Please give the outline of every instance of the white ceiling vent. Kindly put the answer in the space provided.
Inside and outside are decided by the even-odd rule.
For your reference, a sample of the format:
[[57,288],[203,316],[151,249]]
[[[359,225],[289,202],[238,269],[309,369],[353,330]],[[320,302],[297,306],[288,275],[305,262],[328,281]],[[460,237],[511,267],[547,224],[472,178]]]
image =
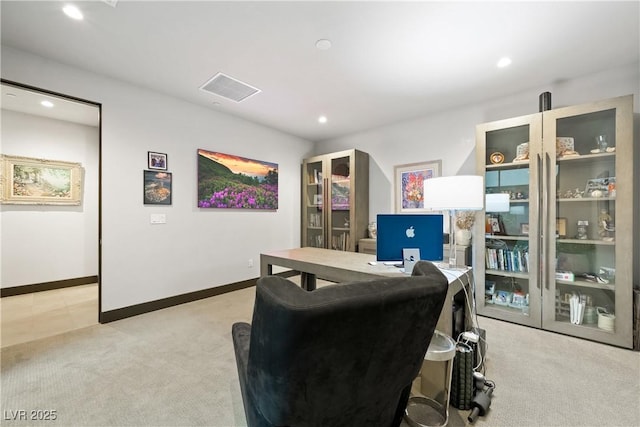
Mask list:
[[234,101],[239,102],[255,94],[260,92],[260,90],[245,83],[221,73],[218,73],[203,85],[199,88],[202,90]]

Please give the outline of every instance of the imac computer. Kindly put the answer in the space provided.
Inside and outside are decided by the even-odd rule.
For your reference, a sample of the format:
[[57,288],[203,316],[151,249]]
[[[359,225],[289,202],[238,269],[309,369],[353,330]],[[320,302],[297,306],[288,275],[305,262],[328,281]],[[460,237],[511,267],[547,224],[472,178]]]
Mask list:
[[419,249],[420,260],[443,261],[443,215],[439,214],[378,214],[377,219],[377,261],[403,264],[403,249]]

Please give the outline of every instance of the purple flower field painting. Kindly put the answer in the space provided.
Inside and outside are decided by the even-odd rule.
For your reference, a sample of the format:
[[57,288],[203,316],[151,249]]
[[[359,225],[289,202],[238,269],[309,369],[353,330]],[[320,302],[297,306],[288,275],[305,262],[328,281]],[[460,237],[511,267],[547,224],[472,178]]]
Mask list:
[[265,162],[227,154],[198,149],[198,208],[255,209],[276,210],[278,206],[278,164]]

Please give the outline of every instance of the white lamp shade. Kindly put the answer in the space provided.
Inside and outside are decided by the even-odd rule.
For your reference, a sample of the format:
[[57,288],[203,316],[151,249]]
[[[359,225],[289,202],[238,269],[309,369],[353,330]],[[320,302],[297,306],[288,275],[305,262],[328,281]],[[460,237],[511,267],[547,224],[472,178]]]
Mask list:
[[435,211],[450,210],[482,210],[484,206],[484,181],[482,176],[472,175],[462,175],[458,176],[451,176],[426,179],[424,182],[424,208]]
[[486,212],[509,212],[510,208],[510,198],[509,194],[503,193],[496,194],[486,194]]

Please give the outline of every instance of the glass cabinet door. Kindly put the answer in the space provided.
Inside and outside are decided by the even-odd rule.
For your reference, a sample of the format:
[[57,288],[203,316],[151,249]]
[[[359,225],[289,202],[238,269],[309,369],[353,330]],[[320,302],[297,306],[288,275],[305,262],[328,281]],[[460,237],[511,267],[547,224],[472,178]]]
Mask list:
[[351,226],[351,213],[352,209],[351,194],[351,156],[331,158],[331,170],[330,183],[331,191],[329,216],[330,220],[331,240],[329,248],[337,250],[353,251],[352,242],[350,234]]
[[631,107],[630,96],[626,103],[621,99],[548,111],[544,119],[544,174],[545,188],[549,190],[543,197],[543,204],[548,207],[548,214],[543,220],[547,236],[546,261],[551,267],[546,271],[543,328],[619,345],[625,345],[625,335],[631,336],[631,301],[632,195],[630,191],[632,155],[632,139],[628,118]]
[[359,239],[366,237],[367,232],[369,200],[369,159],[368,154],[358,150],[345,150],[304,159],[302,166],[302,207],[301,230],[301,246],[307,246],[346,251],[356,251]]
[[303,179],[305,181],[303,205],[305,210],[306,220],[306,224],[303,223],[303,241],[306,246],[323,248],[325,244],[324,239],[324,223],[325,221],[323,213],[324,198],[323,185],[323,162],[319,160],[309,162],[304,164],[304,171]]
[[[476,244],[475,271],[477,283],[476,299],[479,313],[526,325],[539,326],[541,294],[538,265],[539,225],[537,218],[539,200],[538,169],[541,133],[539,114],[501,121],[478,126],[477,131],[479,170],[484,170],[487,199],[484,221],[476,225],[475,235],[483,237]],[[495,204],[494,195],[502,195],[502,203]]]

